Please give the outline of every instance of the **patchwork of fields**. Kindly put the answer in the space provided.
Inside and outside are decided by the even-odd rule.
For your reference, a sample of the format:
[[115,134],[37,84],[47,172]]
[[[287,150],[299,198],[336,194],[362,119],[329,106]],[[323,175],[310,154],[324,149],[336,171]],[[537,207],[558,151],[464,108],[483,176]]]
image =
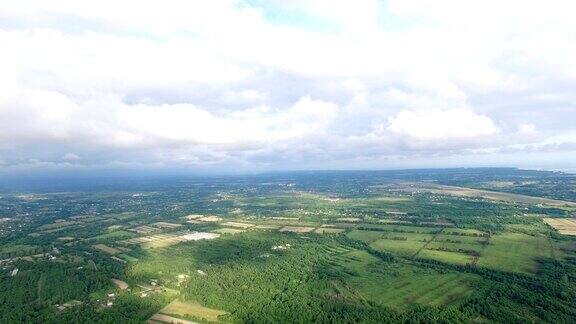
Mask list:
[[[10,318],[4,311],[23,305],[49,323],[61,318],[74,322],[81,306],[95,321],[104,322],[118,318],[124,322],[175,323],[222,322],[499,322],[569,322],[576,318],[576,283],[576,241],[573,202],[425,183],[373,181],[368,177],[339,180],[300,179],[300,185],[284,180],[259,183],[244,180],[237,183],[201,182],[170,191],[130,192],[118,193],[120,199],[109,193],[38,195],[38,199],[26,200],[27,208],[45,216],[35,225],[31,225],[11,242],[0,246],[0,281],[5,292],[23,291],[10,299],[0,293],[0,322],[17,322],[25,317]],[[21,208],[22,199],[16,196],[14,206]],[[64,214],[61,205],[75,212]]]

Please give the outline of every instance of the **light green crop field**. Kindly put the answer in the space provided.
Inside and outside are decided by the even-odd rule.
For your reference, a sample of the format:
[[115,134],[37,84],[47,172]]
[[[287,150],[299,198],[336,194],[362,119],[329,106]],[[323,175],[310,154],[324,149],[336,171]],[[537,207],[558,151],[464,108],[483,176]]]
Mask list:
[[433,234],[439,232],[441,228],[439,227],[430,227],[418,226],[398,225],[389,225],[385,227],[390,227],[390,230],[399,232],[401,231],[419,233],[426,233]]
[[473,290],[469,287],[467,278],[458,274],[436,274],[424,275],[415,273],[411,276],[405,276],[389,281],[389,289],[384,291],[380,290],[382,294],[378,294],[379,299],[386,305],[404,305],[414,303],[435,306],[447,305],[455,302],[471,294]]
[[374,241],[378,239],[383,236],[386,232],[378,231],[356,230],[352,230],[347,234],[350,238],[363,241],[364,242],[369,243]]
[[439,232],[441,229],[441,227],[412,226],[408,225],[390,224],[360,224],[361,228],[367,230],[371,229],[378,230],[386,232],[399,232],[418,233],[422,233],[433,234]]
[[465,265],[473,262],[473,257],[464,253],[449,251],[445,251],[433,250],[426,248],[418,253],[418,258],[429,259],[435,260],[451,264]]
[[[458,235],[453,235],[439,234],[435,236],[435,241],[438,242],[456,243],[469,244],[476,245],[480,244],[485,241],[485,238],[481,237],[464,236]],[[446,230],[449,232],[451,229]]]
[[119,254],[116,256],[120,257],[125,260],[131,262],[137,262],[138,260],[138,258],[137,258],[125,253],[121,253],[123,254]]
[[350,272],[356,273],[351,279],[348,285],[341,285],[353,294],[359,295],[387,306],[402,307],[412,304],[420,304],[432,306],[448,305],[471,294],[473,290],[469,284],[476,277],[472,275],[464,275],[456,273],[442,273],[432,270],[423,270],[407,265],[393,265],[379,271],[374,271],[377,259],[363,251],[355,251],[338,257],[339,263]]
[[[388,233],[386,236],[389,238],[382,238],[375,241],[369,245],[377,250],[394,252],[404,256],[411,256],[415,254],[422,247],[434,237],[430,234],[406,233]],[[395,238],[399,238],[401,237],[406,238],[406,240],[392,239]]]
[[483,249],[483,245],[480,243],[469,243],[455,242],[439,241],[435,240],[431,242],[427,245],[427,248],[432,249],[445,249],[449,251],[458,251],[464,253],[467,251],[474,251],[479,252]]
[[471,235],[481,236],[486,234],[486,233],[475,229],[471,229],[453,228],[448,228],[443,231],[444,234],[449,234],[454,235],[458,234]]
[[550,244],[546,236],[533,236],[517,233],[504,233],[492,236],[490,243],[483,252],[478,263],[479,266],[505,271],[524,273],[533,273],[536,269],[536,262],[538,258],[552,257],[552,252]]
[[120,240],[125,239],[129,239],[135,237],[136,235],[135,233],[129,232],[122,230],[113,230],[102,234],[88,238],[90,240],[99,240],[116,239]]

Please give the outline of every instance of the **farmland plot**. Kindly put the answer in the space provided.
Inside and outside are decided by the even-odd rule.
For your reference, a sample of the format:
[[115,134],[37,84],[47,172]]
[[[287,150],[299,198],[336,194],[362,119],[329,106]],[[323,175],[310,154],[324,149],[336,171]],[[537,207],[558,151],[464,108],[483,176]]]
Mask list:
[[106,253],[112,255],[120,253],[122,253],[122,251],[118,249],[114,248],[104,244],[97,244],[92,246],[98,250]]
[[137,244],[144,248],[156,248],[165,247],[188,241],[195,241],[205,239],[212,239],[216,238],[221,235],[217,233],[199,232],[193,232],[185,231],[183,232],[172,233],[166,234],[159,234],[148,236],[135,238],[127,240],[121,241],[119,242],[126,244]]
[[576,235],[576,219],[572,218],[567,219],[553,218],[543,218],[544,222],[556,229],[560,234],[569,235]]
[[286,232],[305,233],[310,232],[314,230],[316,228],[312,227],[294,226],[286,226],[282,228],[281,227],[280,232]]
[[552,252],[550,244],[547,238],[543,236],[534,236],[518,233],[504,233],[493,236],[490,243],[484,251],[479,260],[478,265],[499,270],[505,271],[525,273],[533,273],[536,269],[538,258],[548,258],[552,256]]
[[181,317],[190,317],[195,318],[200,320],[213,322],[218,321],[219,316],[226,314],[227,312],[220,310],[213,309],[203,306],[199,303],[194,301],[187,301],[185,302],[177,300],[174,300],[159,312],[163,314]]

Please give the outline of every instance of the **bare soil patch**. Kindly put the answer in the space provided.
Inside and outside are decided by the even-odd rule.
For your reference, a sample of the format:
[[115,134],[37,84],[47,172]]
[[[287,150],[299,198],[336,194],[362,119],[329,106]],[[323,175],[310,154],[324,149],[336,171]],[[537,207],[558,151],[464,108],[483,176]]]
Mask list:
[[234,222],[226,222],[222,224],[222,225],[230,227],[235,227],[242,228],[244,229],[249,228],[254,226],[255,225],[250,223]]
[[341,218],[338,218],[337,221],[346,222],[360,222],[361,220],[361,218],[353,217],[345,217]]
[[345,231],[345,229],[325,227],[322,227],[315,230],[316,233],[325,234],[334,234],[341,233]]
[[217,222],[221,221],[221,218],[217,216],[213,216],[213,215],[211,216],[207,216],[200,218],[198,218],[199,221],[206,222]]
[[198,323],[191,321],[185,320],[178,318],[162,314],[154,314],[147,322],[148,324],[165,323],[187,324],[198,324]]
[[560,234],[569,235],[575,235],[576,237],[576,219],[574,218],[544,218],[543,221],[557,230]]
[[112,278],[111,280],[119,289],[124,290],[128,288],[128,284],[125,282],[121,280]]
[[200,319],[206,321],[218,321],[218,317],[227,313],[227,312],[202,306],[201,304],[195,301],[189,301],[185,302],[177,300],[174,300],[160,311],[159,313],[164,314],[176,316],[189,316]]
[[108,246],[104,244],[95,244],[97,245],[93,245],[94,248],[100,251],[104,252],[108,254],[114,255],[115,254],[122,253],[122,251],[118,249]]
[[280,228],[280,232],[286,232],[305,233],[310,232],[314,230],[316,228],[312,227],[308,227],[294,226],[286,226],[281,229]]
[[180,227],[183,225],[181,224],[172,223],[166,222],[157,222],[150,225],[152,225],[152,226],[163,229],[167,228],[170,229]]

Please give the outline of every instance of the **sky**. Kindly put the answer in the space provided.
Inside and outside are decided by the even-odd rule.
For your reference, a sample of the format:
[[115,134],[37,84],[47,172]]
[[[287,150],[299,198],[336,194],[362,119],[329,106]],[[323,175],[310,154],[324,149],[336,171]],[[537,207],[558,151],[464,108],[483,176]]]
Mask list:
[[188,170],[196,172],[320,169],[378,169],[481,166],[509,166],[550,169],[576,169],[576,1],[459,0],[340,0],[278,1],[191,0],[137,1],[20,0],[0,2],[0,174],[105,170]]

